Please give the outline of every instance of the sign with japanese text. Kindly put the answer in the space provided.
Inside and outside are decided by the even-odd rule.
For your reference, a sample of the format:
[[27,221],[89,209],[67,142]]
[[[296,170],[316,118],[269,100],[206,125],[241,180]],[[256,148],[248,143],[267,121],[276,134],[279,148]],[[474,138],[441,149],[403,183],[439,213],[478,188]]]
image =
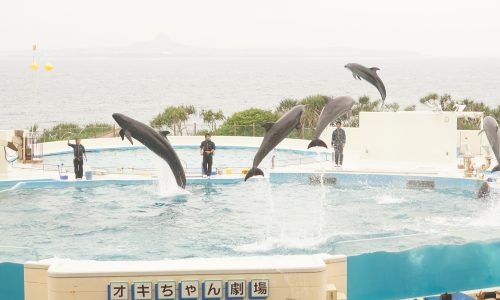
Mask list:
[[156,299],[159,300],[175,300],[176,298],[176,282],[174,281],[158,281],[156,285]]
[[132,285],[132,300],[152,300],[153,295],[152,297],[153,292],[152,287],[152,282],[134,282]]
[[144,281],[132,282],[129,290],[129,282],[110,282],[108,285],[108,300],[225,300],[268,299],[270,292],[269,279],[254,279],[247,281],[244,279],[231,279],[226,281],[213,279],[215,280],[205,280],[201,282],[201,286],[199,280],[187,280],[178,282],[171,280],[162,280],[155,282]]
[[128,300],[128,294],[129,296],[128,287],[128,282],[110,282],[108,286],[108,299],[111,300]]

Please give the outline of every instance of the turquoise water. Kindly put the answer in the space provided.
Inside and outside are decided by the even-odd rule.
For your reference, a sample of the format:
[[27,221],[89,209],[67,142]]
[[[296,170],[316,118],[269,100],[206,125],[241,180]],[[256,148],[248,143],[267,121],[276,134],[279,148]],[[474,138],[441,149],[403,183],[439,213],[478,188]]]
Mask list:
[[[94,152],[87,153],[88,159],[86,165],[98,169],[106,169],[111,170],[119,168],[151,169],[156,170],[166,163],[165,163],[145,147],[130,149],[118,149]],[[225,167],[240,168],[251,167],[257,148],[238,148],[218,147],[213,159],[213,170],[227,168]],[[331,154],[324,153],[320,154],[314,151],[303,151],[275,150],[266,157],[261,164],[261,166],[268,169],[271,165],[272,156],[275,156],[275,161],[278,166],[308,162],[319,160],[331,159]],[[181,162],[188,172],[201,173],[201,164],[202,158],[197,147],[187,147],[177,146],[176,150]],[[73,154],[69,152],[63,154],[44,156],[44,164],[55,165],[60,165],[62,162],[71,172],[72,164]]]
[[[51,188],[17,189],[0,193],[0,215],[3,245],[33,248],[41,259],[55,256],[78,259],[140,259],[145,260],[166,258],[287,254],[328,252],[352,255],[379,250],[397,251],[428,244],[459,243],[484,239],[498,238],[500,204],[497,193],[482,201],[462,195],[427,191],[364,186],[348,188],[292,183],[275,184],[262,180],[253,180],[248,182],[229,185],[188,185],[188,195],[165,197],[158,193],[159,186],[154,185]],[[15,252],[1,253],[3,261],[23,261],[26,257],[17,257]],[[406,236],[391,243],[384,243],[384,238]],[[351,240],[361,240],[352,245]]]
[[413,249],[396,253],[381,252],[369,253],[348,257],[348,299],[396,299],[443,293],[486,288],[500,285],[500,275],[498,271],[500,267],[500,241],[494,242],[471,243],[464,245],[441,245],[420,247]]
[[[494,189],[488,198],[476,199],[458,189],[414,190],[393,183],[399,179],[379,176],[349,179],[351,184],[342,184],[350,177],[338,175],[339,185],[312,184],[292,176],[292,180],[283,180],[280,174],[273,182],[262,179],[234,184],[193,184],[187,186],[188,194],[165,196],[159,184],[50,187],[21,188],[0,192],[0,215],[3,246],[26,248],[0,248],[0,261],[18,262],[52,257],[106,260],[152,260],[170,258],[327,253],[348,255],[349,299],[391,299],[500,284],[498,275],[490,271],[498,269],[498,241],[500,237],[500,193]],[[119,166],[160,170],[166,164],[144,149],[135,150],[89,152],[90,161],[96,166]],[[219,149],[215,161],[238,164],[253,158],[254,149]],[[276,151],[281,163],[304,159],[319,159],[315,153]],[[189,164],[198,164],[197,149],[181,148],[179,154]],[[45,163],[72,162],[70,153],[45,157]],[[19,270],[3,264],[0,274],[18,274]],[[480,272],[490,270],[474,278],[462,275],[467,272]],[[18,298],[22,291],[20,287],[12,291]],[[18,275],[17,284],[23,283]]]

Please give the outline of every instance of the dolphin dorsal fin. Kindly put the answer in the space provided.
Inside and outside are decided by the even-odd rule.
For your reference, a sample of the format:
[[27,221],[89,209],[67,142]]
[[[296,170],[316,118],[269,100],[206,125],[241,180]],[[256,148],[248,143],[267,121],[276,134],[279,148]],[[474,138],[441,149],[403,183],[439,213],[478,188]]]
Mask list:
[[170,134],[170,131],[166,130],[162,130],[164,131],[159,131],[160,134],[166,138],[168,137],[166,136]]
[[375,72],[381,69],[378,68],[376,67],[371,67],[370,70],[375,71]]
[[262,127],[264,127],[266,132],[266,133],[272,128],[275,123],[273,122],[267,122],[263,124]]

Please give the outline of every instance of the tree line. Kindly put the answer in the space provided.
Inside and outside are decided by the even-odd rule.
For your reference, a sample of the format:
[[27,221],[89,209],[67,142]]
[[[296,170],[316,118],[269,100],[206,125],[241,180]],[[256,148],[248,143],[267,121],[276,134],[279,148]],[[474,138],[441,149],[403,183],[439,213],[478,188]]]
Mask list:
[[[268,110],[257,108],[251,108],[234,113],[230,116],[225,116],[222,111],[202,110],[199,115],[207,126],[209,130],[200,130],[196,133],[210,132],[215,135],[247,135],[262,136],[265,130],[260,125],[267,122],[273,122],[293,107],[300,104],[306,104],[307,108],[302,117],[302,124],[306,131],[314,129],[321,111],[326,103],[331,97],[323,95],[313,95],[300,99],[288,98],[281,100],[274,110]],[[500,106],[492,108],[482,102],[477,102],[468,98],[460,100],[453,99],[449,94],[439,95],[435,93],[431,93],[421,98],[419,102],[435,110],[448,111],[462,110],[466,111],[483,112],[485,116],[491,116],[500,122]],[[177,134],[187,134],[186,122],[192,117],[196,117],[196,109],[192,106],[169,106],[163,112],[159,114],[150,122],[150,126],[161,128],[177,128]],[[394,111],[400,110],[399,103],[387,103],[382,108],[380,100],[373,100],[366,96],[361,96],[353,107],[351,118],[346,115],[340,117],[346,127],[359,127],[359,112]],[[458,129],[479,129],[481,120],[476,118],[458,118]],[[416,111],[416,105],[411,105],[401,109],[405,111]]]
[[[302,117],[303,130],[299,132],[293,131],[290,137],[310,138],[313,134],[318,118],[325,104],[331,97],[323,95],[312,95],[301,99],[288,98],[281,100],[274,109],[251,108],[236,112],[229,116],[225,115],[222,110],[203,109],[199,111],[192,105],[168,106],[150,121],[150,125],[155,128],[169,130],[177,135],[197,134],[201,135],[207,132],[216,135],[263,136],[265,132],[261,125],[267,122],[274,122],[295,105],[306,104],[307,108]],[[420,103],[429,107],[434,110],[451,111],[457,110],[483,112],[485,116],[492,116],[500,123],[500,105],[495,108],[490,107],[484,103],[469,99],[455,100],[448,94],[441,94],[431,93],[419,99]],[[73,124],[61,123],[49,129],[43,129],[42,136],[44,141],[60,140],[80,136],[81,138],[105,136],[109,136],[113,129],[113,125],[101,123],[89,124],[83,127]],[[373,100],[366,96],[361,96],[353,107],[351,117],[344,115],[340,117],[346,127],[359,127],[359,112],[394,111],[400,110],[399,103],[387,103],[382,108],[380,100]],[[479,129],[481,120],[476,118],[459,118],[457,128],[466,130]],[[205,129],[195,129],[190,121],[199,119],[206,125]],[[417,109],[415,104],[403,108],[404,111],[413,111]]]

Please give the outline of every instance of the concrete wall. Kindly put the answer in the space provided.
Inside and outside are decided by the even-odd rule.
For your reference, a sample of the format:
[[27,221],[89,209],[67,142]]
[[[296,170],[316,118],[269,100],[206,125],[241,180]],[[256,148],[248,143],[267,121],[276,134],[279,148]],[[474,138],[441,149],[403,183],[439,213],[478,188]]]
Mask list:
[[360,112],[360,133],[364,143],[361,153],[363,159],[375,160],[407,161],[428,163],[431,162],[456,164],[456,144],[457,118],[454,112],[439,113],[429,112],[379,112],[375,113],[365,112]]
[[345,294],[347,290],[347,257],[340,255],[333,256],[325,254],[318,255],[277,256],[233,258],[186,259],[182,260],[113,262],[54,260],[47,262],[30,262],[25,264],[25,300],[65,300],[69,299],[90,300],[107,299],[107,287],[110,282],[127,282],[129,286],[134,282],[156,282],[164,280],[173,280],[178,283],[182,280],[198,280],[201,287],[201,282],[207,280],[226,280],[243,279],[249,281],[255,279],[269,279],[269,300],[298,299],[326,299],[327,293],[333,291]]

